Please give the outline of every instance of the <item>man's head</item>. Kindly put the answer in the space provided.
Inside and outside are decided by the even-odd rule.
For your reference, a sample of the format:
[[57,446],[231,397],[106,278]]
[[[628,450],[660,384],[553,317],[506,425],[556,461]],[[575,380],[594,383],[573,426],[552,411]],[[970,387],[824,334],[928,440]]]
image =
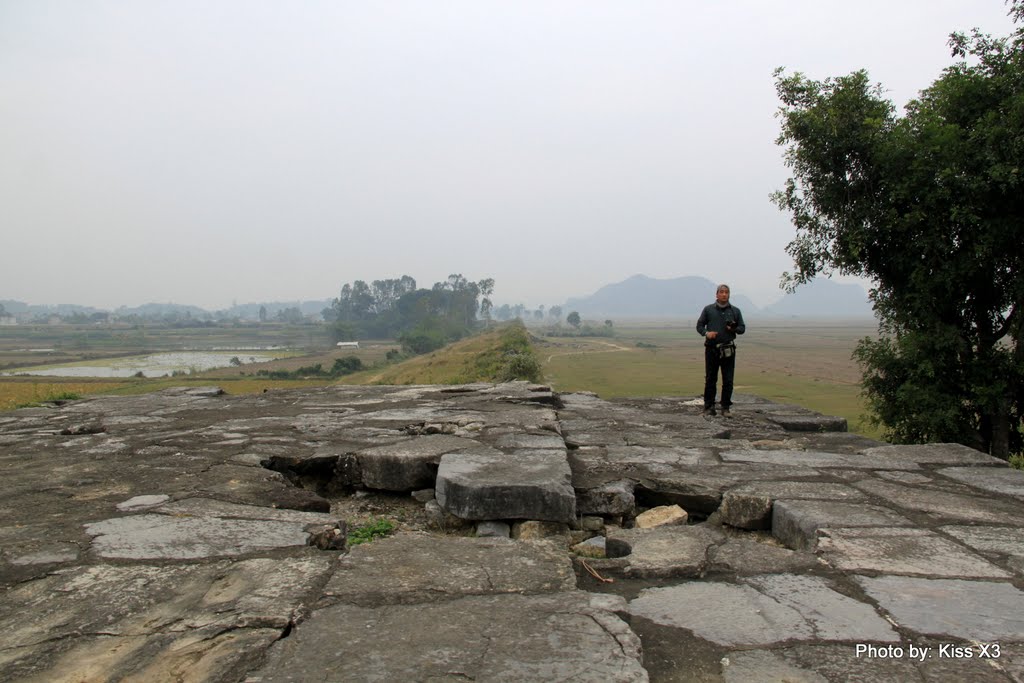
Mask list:
[[730,289],[728,285],[724,284],[720,284],[717,288],[716,293],[716,301],[719,306],[725,306],[729,303],[730,293]]

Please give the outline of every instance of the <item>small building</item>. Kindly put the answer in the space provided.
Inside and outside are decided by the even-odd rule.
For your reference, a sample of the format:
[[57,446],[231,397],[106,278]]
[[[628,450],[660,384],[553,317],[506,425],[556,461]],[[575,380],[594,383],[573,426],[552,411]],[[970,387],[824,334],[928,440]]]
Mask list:
[[358,349],[359,347],[359,341],[351,341],[349,342],[338,342],[337,347],[355,348]]

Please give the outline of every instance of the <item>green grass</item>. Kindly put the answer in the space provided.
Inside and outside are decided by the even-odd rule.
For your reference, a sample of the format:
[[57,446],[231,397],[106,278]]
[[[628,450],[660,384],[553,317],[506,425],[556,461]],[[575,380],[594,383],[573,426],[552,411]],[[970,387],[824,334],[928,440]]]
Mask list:
[[350,530],[347,537],[347,542],[349,546],[371,542],[377,539],[386,537],[392,534],[396,528],[395,523],[388,519],[384,518],[378,518],[357,526]]

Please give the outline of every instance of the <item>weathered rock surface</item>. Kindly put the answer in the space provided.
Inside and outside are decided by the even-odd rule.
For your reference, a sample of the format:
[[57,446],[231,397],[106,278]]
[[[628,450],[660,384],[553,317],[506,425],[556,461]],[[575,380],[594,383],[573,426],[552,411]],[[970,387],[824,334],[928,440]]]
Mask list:
[[544,450],[516,451],[508,455],[495,449],[464,451],[442,457],[438,473],[435,493],[439,506],[461,519],[476,520],[526,519],[559,522],[568,522],[575,517],[575,498],[568,461],[564,454],[558,451]]
[[[319,680],[607,680],[1010,681],[1024,678],[1024,525],[1019,514],[1024,474],[958,445],[891,446],[843,432],[840,421],[753,397],[738,395],[732,417],[704,419],[690,396],[606,401],[588,393],[559,395],[546,386],[517,383],[398,387],[327,387],[232,398],[213,388],[171,390],[145,396],[97,398],[0,414],[0,629],[0,680],[99,680],[294,681]],[[345,549],[343,511],[357,501],[386,499],[392,490],[397,534]],[[633,529],[639,511],[675,504],[690,512],[688,524]],[[927,657],[858,655],[856,645],[933,648]],[[972,659],[937,655],[942,643],[974,648]],[[498,537],[474,537],[480,520],[492,522]],[[981,658],[980,646],[998,642],[1000,658]],[[366,509],[388,517],[388,506]]]

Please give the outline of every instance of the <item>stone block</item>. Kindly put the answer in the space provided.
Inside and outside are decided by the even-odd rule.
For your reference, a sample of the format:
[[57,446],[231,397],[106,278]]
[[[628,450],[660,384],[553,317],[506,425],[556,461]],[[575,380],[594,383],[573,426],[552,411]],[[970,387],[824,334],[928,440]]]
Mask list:
[[656,507],[646,511],[637,516],[635,520],[635,527],[641,529],[648,529],[662,526],[675,525],[685,525],[688,518],[687,512],[677,505],[670,505]]
[[370,488],[394,491],[410,491],[434,486],[437,467],[443,455],[480,446],[477,441],[443,434],[422,436],[404,441],[371,448],[356,453],[361,470],[363,485]]
[[580,513],[591,515],[607,515],[611,516],[632,514],[635,508],[634,486],[631,482],[621,481],[614,481],[586,489],[577,489],[577,508]]
[[568,525],[563,523],[545,522],[529,520],[528,521],[518,522],[512,525],[511,532],[512,539],[526,541],[548,539],[556,538],[562,540],[568,539],[570,531]]
[[812,549],[816,546],[819,529],[836,526],[850,527],[889,526],[911,526],[911,522],[891,510],[872,505],[808,500],[778,500],[773,504],[772,523],[772,535],[791,548],[798,549]]
[[575,497],[567,458],[554,451],[518,451],[509,455],[490,449],[447,454],[442,457],[437,477],[436,498],[442,508],[463,519],[476,520],[496,520],[519,519],[569,523],[576,516]]
[[754,530],[759,529],[767,529],[771,527],[772,498],[768,496],[738,493],[731,491],[724,494],[721,505],[718,511],[722,523],[738,528]]
[[665,526],[652,529],[635,529],[609,530],[606,539],[606,550],[608,558],[625,558],[629,561],[622,566],[621,574],[628,578],[694,578],[701,576],[706,567],[708,548],[724,539],[721,533],[702,526],[685,526]]

